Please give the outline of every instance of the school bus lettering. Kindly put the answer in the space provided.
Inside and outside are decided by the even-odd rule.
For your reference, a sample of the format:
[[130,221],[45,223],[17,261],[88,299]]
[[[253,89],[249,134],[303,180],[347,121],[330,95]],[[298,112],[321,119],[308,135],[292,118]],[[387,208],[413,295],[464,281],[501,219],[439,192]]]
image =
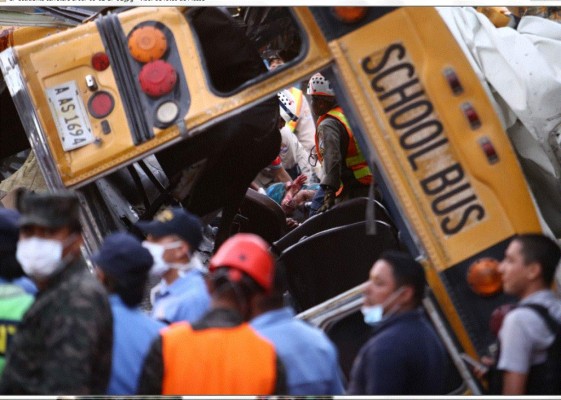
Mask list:
[[[390,120],[390,125],[395,129],[401,129],[408,128],[415,125],[429,116],[433,113],[433,107],[431,103],[425,100],[421,100],[412,104],[408,104],[391,115]],[[412,114],[417,114],[412,118],[408,119]],[[402,121],[398,120],[402,117]],[[413,110],[416,113],[412,113]]]
[[[401,147],[407,150],[413,149],[423,145],[430,142],[441,135],[443,128],[442,124],[438,121],[431,120],[433,121],[426,121],[407,131],[400,136],[400,143]],[[435,130],[426,136],[422,135],[415,135],[419,131],[425,129],[432,128]],[[416,165],[413,165],[413,168],[416,169]]]
[[417,171],[419,168],[415,160],[420,157],[421,157],[435,149],[439,147],[448,143],[448,138],[441,138],[440,140],[433,142],[426,146],[417,151],[410,153],[407,157],[410,164],[413,170]]
[[483,207],[479,204],[475,204],[467,207],[463,210],[459,222],[451,225],[452,220],[449,216],[442,219],[441,225],[442,231],[446,234],[452,235],[460,231],[464,227],[472,213],[476,213],[475,220],[481,220],[485,215],[485,211]]
[[437,218],[442,232],[447,235],[453,235],[484,217],[485,211],[460,163],[455,159],[443,124],[437,114],[434,106],[424,89],[413,62],[409,58],[405,46],[400,43],[393,43],[385,49],[364,58],[361,63],[362,69],[367,75],[371,88],[381,104],[389,124],[396,134],[400,146],[423,192],[427,197],[432,212]]
[[459,164],[455,164],[424,179],[420,182],[424,192],[428,195],[434,195],[438,194],[448,186],[453,185],[459,182],[464,178],[464,174],[463,170]]

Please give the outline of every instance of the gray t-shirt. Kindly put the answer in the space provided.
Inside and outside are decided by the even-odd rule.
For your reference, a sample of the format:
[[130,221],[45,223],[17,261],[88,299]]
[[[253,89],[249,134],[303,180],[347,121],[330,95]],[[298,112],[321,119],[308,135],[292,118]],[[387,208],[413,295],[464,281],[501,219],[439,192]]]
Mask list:
[[[555,334],[551,332],[543,318],[535,310],[523,307],[514,309],[506,315],[499,333],[499,339],[501,347],[498,369],[525,374],[529,372],[530,366],[544,362],[547,356],[547,349],[555,339]],[[531,303],[543,305],[548,309],[552,317],[561,323],[561,301],[549,290],[543,290],[533,294],[522,300],[519,304],[526,304]]]

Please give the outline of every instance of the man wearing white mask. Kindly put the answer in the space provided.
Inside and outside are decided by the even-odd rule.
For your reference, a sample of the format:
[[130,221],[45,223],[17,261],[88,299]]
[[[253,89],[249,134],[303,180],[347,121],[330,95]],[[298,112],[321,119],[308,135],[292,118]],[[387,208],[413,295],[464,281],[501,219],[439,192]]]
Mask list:
[[111,364],[113,333],[112,315],[106,291],[82,261],[80,247],[82,240],[79,216],[79,201],[75,194],[69,191],[60,191],[53,193],[22,193],[17,201],[20,214],[20,234],[16,252],[16,257],[23,270],[36,284],[38,291],[35,301],[24,315],[18,330],[13,339],[6,358],[6,366],[0,382],[0,393],[6,395],[40,395],[73,394],[77,395],[104,394],[108,383]]
[[154,276],[161,278],[161,282],[151,290],[152,316],[157,319],[167,323],[182,321],[195,322],[207,312],[210,306],[210,298],[203,274],[203,266],[198,257],[194,254],[202,240],[202,224],[198,217],[179,207],[163,210],[151,221],[140,221],[135,225],[148,236],[143,244],[150,252],[155,261],[150,273]]
[[383,253],[371,269],[368,284],[364,291],[364,305],[362,309],[365,322],[375,328],[374,334],[362,348],[356,358],[351,373],[351,377],[347,394],[354,395],[431,395],[444,394],[446,370],[449,364],[445,350],[438,336],[420,308],[426,284],[423,267],[407,254],[394,251],[388,251]]

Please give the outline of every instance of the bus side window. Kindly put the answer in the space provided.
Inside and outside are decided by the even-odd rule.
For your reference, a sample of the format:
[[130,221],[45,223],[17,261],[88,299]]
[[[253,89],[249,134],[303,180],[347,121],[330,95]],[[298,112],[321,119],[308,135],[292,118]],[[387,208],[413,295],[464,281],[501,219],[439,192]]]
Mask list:
[[198,39],[212,86],[219,92],[227,93],[236,89],[246,82],[267,71],[265,65],[261,62],[259,54],[242,29],[236,26],[232,18],[220,9],[208,7],[203,7],[188,14]]
[[187,11],[186,16],[195,31],[197,42],[201,50],[211,86],[220,94],[228,94],[241,89],[243,85],[257,78],[266,77],[267,69],[260,54],[266,49],[274,47],[290,61],[300,53],[302,48],[299,31],[290,13],[286,7],[269,8],[265,7],[236,9],[204,7]]

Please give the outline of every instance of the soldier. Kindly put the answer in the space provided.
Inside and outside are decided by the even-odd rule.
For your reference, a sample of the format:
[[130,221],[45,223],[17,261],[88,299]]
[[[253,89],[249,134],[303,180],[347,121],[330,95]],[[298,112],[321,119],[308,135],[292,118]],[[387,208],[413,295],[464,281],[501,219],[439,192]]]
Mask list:
[[17,282],[24,274],[22,269],[15,257],[18,235],[17,221],[19,218],[19,213],[15,210],[0,208],[0,330],[6,333],[0,337],[0,345],[3,350],[0,353],[0,374],[2,373],[5,362],[5,355],[7,347],[11,344],[12,338],[16,331],[20,321],[25,312],[34,301],[34,297],[25,291]]
[[25,273],[33,279],[39,290],[37,299],[24,316],[6,357],[6,365],[0,384],[0,394],[24,395],[50,395],[70,393],[78,395],[105,394],[111,369],[112,333],[112,316],[106,292],[102,286],[82,262],[80,248],[82,240],[79,218],[79,201],[75,194],[67,190],[53,193],[22,193],[17,202],[21,213],[19,241],[17,245],[16,256]]

